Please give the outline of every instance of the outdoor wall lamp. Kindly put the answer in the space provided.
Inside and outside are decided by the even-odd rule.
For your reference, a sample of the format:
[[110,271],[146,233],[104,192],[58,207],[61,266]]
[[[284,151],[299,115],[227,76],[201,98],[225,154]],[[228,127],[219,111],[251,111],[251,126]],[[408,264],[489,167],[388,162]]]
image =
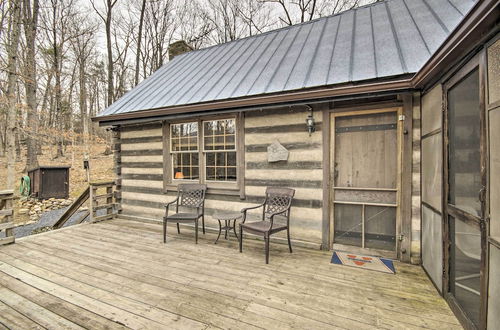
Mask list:
[[309,109],[310,113],[307,117],[306,122],[306,126],[309,133],[309,135],[310,137],[312,133],[315,132],[315,121],[313,115],[313,110],[311,106],[306,105]]

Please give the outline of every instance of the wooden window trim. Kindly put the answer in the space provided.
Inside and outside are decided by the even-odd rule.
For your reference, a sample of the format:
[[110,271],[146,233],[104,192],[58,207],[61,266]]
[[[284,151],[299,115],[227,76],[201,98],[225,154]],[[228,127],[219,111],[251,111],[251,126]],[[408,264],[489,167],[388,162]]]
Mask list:
[[[241,199],[245,199],[245,190],[244,181],[245,171],[244,132],[244,115],[241,111],[235,114],[211,116],[202,116],[172,121],[164,121],[162,126],[163,136],[163,192],[177,191],[178,184],[185,183],[206,183],[208,188],[207,194],[215,194],[239,196]],[[236,129],[236,135],[235,139],[236,145],[237,170],[237,178],[236,182],[219,182],[206,180],[205,157],[205,153],[203,145],[203,121],[220,120],[222,119],[235,119]],[[197,180],[174,180],[172,176],[171,165],[172,159],[170,149],[170,125],[185,122],[198,122],[198,151],[200,155],[199,160],[199,174],[200,178]]]

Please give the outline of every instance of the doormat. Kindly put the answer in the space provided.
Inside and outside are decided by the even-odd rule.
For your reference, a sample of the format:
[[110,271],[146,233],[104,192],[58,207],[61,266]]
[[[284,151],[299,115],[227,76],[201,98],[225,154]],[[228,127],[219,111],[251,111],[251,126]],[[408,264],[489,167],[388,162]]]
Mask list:
[[350,253],[343,252],[339,252],[335,251],[332,256],[331,263],[337,264],[364,269],[377,271],[386,273],[395,274],[395,269],[392,260],[371,256],[362,255]]

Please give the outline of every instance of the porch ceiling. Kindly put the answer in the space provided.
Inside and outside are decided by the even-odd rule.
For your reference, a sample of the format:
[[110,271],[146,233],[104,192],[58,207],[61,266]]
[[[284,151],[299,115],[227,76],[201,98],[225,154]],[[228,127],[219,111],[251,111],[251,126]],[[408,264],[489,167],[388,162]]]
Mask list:
[[81,326],[88,328],[203,328],[212,327],[245,329],[250,328],[302,328],[306,329],[339,328],[361,329],[368,328],[461,328],[443,299],[438,294],[420,267],[396,263],[397,275],[391,275],[330,264],[331,252],[295,248],[293,254],[289,254],[285,245],[272,244],[270,265],[264,265],[263,242],[246,240],[243,254],[238,253],[236,239],[213,245],[214,235],[208,234],[195,246],[191,230],[185,230],[181,235],[171,234],[166,245],[161,242],[161,229],[159,225],[118,219],[96,224],[85,224],[21,239],[12,245],[0,247],[0,324],[13,328],[49,327],[74,328]]

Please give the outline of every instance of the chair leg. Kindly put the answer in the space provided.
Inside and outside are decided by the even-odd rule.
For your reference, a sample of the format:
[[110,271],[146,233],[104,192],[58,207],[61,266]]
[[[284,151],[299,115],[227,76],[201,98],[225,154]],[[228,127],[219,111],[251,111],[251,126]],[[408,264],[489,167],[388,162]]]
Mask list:
[[198,241],[198,220],[196,220],[195,223],[195,242],[197,245]]
[[240,226],[240,231],[239,246],[240,253],[242,253],[243,239],[243,230],[241,224]]
[[204,236],[205,234],[205,227],[204,218],[204,214],[202,217],[202,229]]
[[292,249],[290,237],[290,232],[288,227],[287,230],[287,236],[289,248],[290,253],[292,253]]
[[177,224],[177,229],[179,235],[180,233],[180,227],[178,222]]
[[265,256],[266,264],[270,263],[269,262],[269,238],[266,234],[264,237],[265,245]]
[[166,236],[167,222],[165,218],[163,221],[163,242],[166,243]]

